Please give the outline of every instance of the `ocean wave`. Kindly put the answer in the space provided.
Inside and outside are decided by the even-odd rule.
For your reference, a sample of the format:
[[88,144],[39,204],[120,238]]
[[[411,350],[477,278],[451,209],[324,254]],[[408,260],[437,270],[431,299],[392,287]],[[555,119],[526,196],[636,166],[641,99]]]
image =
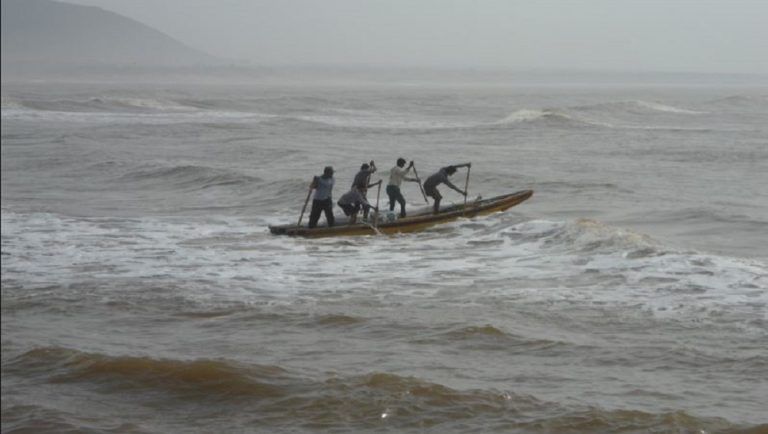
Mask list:
[[[152,390],[199,397],[208,396],[237,399],[270,399],[287,398],[294,394],[303,395],[307,405],[322,404],[327,399],[350,399],[349,403],[356,402],[355,396],[372,392],[381,396],[426,399],[435,404],[476,400],[503,404],[511,399],[503,392],[478,390],[460,391],[416,378],[378,372],[363,375],[333,376],[324,380],[315,380],[293,375],[279,366],[246,364],[227,360],[197,359],[193,360],[160,359],[140,356],[123,356],[86,352],[60,347],[41,347],[22,353],[4,364],[4,370],[23,376],[44,376],[52,384],[94,384],[103,386],[103,393],[122,393],[132,390]],[[519,397],[519,403],[533,404],[539,402],[530,397]],[[324,397],[314,396],[319,392],[331,395]],[[292,397],[294,403],[302,398]],[[362,404],[373,404],[374,400]]]
[[639,100],[631,102],[638,106],[649,109],[653,111],[657,111],[661,112],[683,114],[702,114],[706,112],[680,108],[654,102],[650,102]]
[[7,405],[4,396],[2,412],[2,424],[3,432],[14,433],[28,432],[39,433],[70,433],[89,432],[112,433],[131,433],[138,434],[146,432],[140,428],[139,424],[108,420],[108,418],[98,418],[77,414],[43,406],[38,404],[23,404]]
[[[235,321],[249,312],[227,314],[229,308],[264,296],[272,300],[290,300],[297,296],[320,300],[331,292],[342,299],[359,296],[376,298],[379,290],[395,297],[432,297],[460,302],[516,297],[528,303],[606,305],[622,312],[636,312],[677,322],[693,321],[757,331],[766,301],[766,265],[755,261],[682,249],[639,232],[593,220],[535,221],[515,213],[496,214],[482,219],[460,220],[420,234],[310,240],[272,237],[262,231],[264,220],[210,218],[187,221],[175,219],[85,219],[46,214],[16,214],[3,211],[3,288],[19,280],[25,283],[12,293],[24,293],[25,288],[58,288],[71,283],[71,290],[49,289],[41,295],[60,307],[62,293],[77,297],[85,294],[93,302],[129,300],[128,309],[160,308],[169,312],[211,312]],[[481,346],[499,340],[525,346],[527,337],[519,338],[500,324],[490,323],[494,329],[483,329],[483,323],[469,325],[480,329],[454,330],[455,335],[445,335],[446,330],[433,331],[434,339]],[[308,328],[329,327],[364,333],[377,327],[376,323],[358,322],[359,314],[332,312],[346,317],[286,318],[287,324]],[[366,270],[371,286],[338,278],[349,270]],[[83,279],[106,283],[103,289],[80,290]],[[32,261],[40,251],[67,251],[68,255],[53,255],[42,261]],[[122,282],[137,281],[144,290],[114,290]],[[291,222],[298,218],[301,203],[291,209]],[[306,195],[306,183],[297,182],[295,187]],[[398,269],[394,280],[390,270]]]
[[568,106],[540,109],[532,109],[528,108],[520,109],[494,123],[502,125],[506,124],[537,123],[545,122],[550,124],[568,126],[581,125],[611,128],[623,128],[627,126],[617,123],[621,118],[642,116],[657,113],[688,115],[699,115],[707,112],[698,111],[655,102],[637,100],[633,101],[621,101],[575,106]]
[[340,314],[328,314],[326,315],[322,315],[313,319],[309,324],[310,326],[333,327],[345,327],[361,325],[368,321],[364,318]]
[[548,191],[554,191],[572,193],[580,193],[592,191],[598,191],[602,192],[609,191],[626,193],[630,193],[633,191],[620,186],[619,184],[607,182],[584,182],[562,181],[545,181],[543,182],[537,183],[537,188]]
[[[742,429],[754,429],[733,424],[724,419],[697,417],[681,411],[651,413],[635,410],[620,410],[542,401],[532,396],[497,389],[458,389],[418,377],[378,371],[351,375],[327,373],[318,378],[291,374],[281,367],[238,363],[225,360],[175,360],[130,356],[110,356],[55,347],[34,349],[13,359],[4,368],[4,373],[46,376],[51,384],[84,387],[104,395],[134,394],[136,401],[162,393],[164,405],[215,403],[237,409],[248,409],[249,422],[284,429],[438,429],[460,430],[469,426],[489,431],[516,430],[527,432],[611,432],[617,430],[630,433],[671,430],[733,432]],[[30,407],[15,407],[17,413],[31,413]],[[58,414],[41,414],[41,418],[61,419]],[[78,426],[76,421],[62,422]]]
[[732,95],[730,96],[724,97],[708,101],[707,104],[708,105],[720,108],[755,109],[768,109],[768,95]]
[[21,107],[34,110],[44,111],[67,112],[181,112],[193,111],[197,109],[169,99],[164,99],[140,97],[92,97],[85,99],[28,100],[14,100]]
[[13,359],[3,368],[22,375],[45,375],[50,383],[87,383],[101,385],[108,393],[120,393],[132,390],[154,390],[189,396],[232,397],[275,397],[285,395],[278,384],[270,384],[286,374],[281,367],[266,365],[241,365],[235,362],[209,359],[183,360],[159,359],[137,356],[116,356],[97,353],[91,353],[59,347],[44,347],[31,350]]
[[192,123],[198,126],[202,125],[213,128],[235,128],[242,124],[250,124],[266,122],[281,118],[279,115],[257,111],[237,104],[204,106],[189,105],[182,100],[130,97],[93,97],[88,99],[26,100],[3,96],[2,116],[5,121],[15,119],[41,121],[90,123],[162,125]]
[[623,114],[646,114],[656,112],[676,114],[693,115],[704,114],[705,112],[683,108],[657,102],[641,100],[629,100],[627,101],[621,101],[607,102],[576,106],[566,107],[564,110],[582,113],[600,113],[609,114],[613,116],[620,116]]
[[182,165],[170,167],[155,167],[131,171],[121,176],[117,181],[122,182],[139,182],[166,183],[179,188],[206,189],[214,187],[247,185],[263,181],[260,178],[246,175],[228,170],[192,165]]
[[[747,333],[758,333],[758,329],[752,322],[765,307],[766,293],[760,290],[768,285],[765,263],[758,261],[680,249],[638,232],[588,219],[558,222],[537,220],[514,222],[509,226],[499,225],[493,234],[475,234],[473,239],[509,239],[499,250],[503,253],[487,254],[497,268],[514,270],[516,285],[532,289],[525,296],[548,301],[581,298],[585,301],[619,305],[635,303],[634,307],[654,316],[682,322],[688,321],[722,323],[725,316],[730,317],[728,324]],[[594,291],[595,288],[606,288],[607,292]]]
[[490,337],[501,337],[506,336],[506,333],[493,326],[489,325],[485,325],[483,326],[474,326],[464,327],[458,330],[450,332],[450,335],[460,338],[470,338],[475,336]]
[[478,123],[449,121],[438,119],[429,119],[407,118],[402,115],[393,115],[389,116],[379,115],[339,115],[276,116],[272,122],[283,124],[324,128],[329,130],[344,129],[379,130],[414,131],[430,131],[471,128],[484,125]]
[[572,118],[566,114],[551,110],[520,109],[512,113],[505,118],[497,122],[502,124],[509,123],[528,122],[546,118],[567,120],[571,120]]
[[[608,128],[634,128],[626,124],[627,118],[634,119],[656,113],[675,115],[697,115],[705,112],[652,101],[637,100],[600,103],[580,106],[567,106],[551,108],[521,108],[498,120],[462,119],[417,115],[396,110],[351,109],[343,107],[344,101],[309,100],[301,107],[265,106],[265,101],[239,100],[199,100],[187,98],[104,97],[84,99],[37,100],[20,100],[6,96],[3,103],[4,117],[41,117],[71,121],[96,121],[153,123],[204,122],[208,120],[215,122],[225,119],[236,121],[261,122],[287,127],[331,130],[348,129],[432,132],[457,129],[494,128],[502,126],[530,125],[558,128],[597,127]],[[697,127],[660,125],[658,129],[697,129]],[[633,127],[648,128],[645,124]]]
[[544,123],[557,126],[588,126],[613,127],[608,123],[576,116],[570,114],[565,111],[556,109],[521,109],[512,113],[506,117],[491,124],[494,125],[506,125],[526,123]]
[[561,341],[520,336],[503,330],[494,326],[486,324],[481,326],[463,326],[440,332],[414,340],[418,344],[441,345],[457,345],[470,350],[476,350],[512,353],[523,353],[529,355],[544,353],[548,356],[574,348],[574,345]]
[[638,233],[627,229],[614,227],[598,221],[589,219],[578,219],[561,226],[559,225],[544,233],[542,239],[544,247],[561,247],[581,253],[595,253],[599,252],[622,253],[627,256],[648,256],[664,254],[666,250],[661,244],[647,235]]
[[641,434],[652,432],[705,433],[711,432],[739,434],[744,433],[760,432],[761,426],[745,427],[733,424],[723,418],[699,418],[683,411],[675,411],[656,414],[632,410],[615,410],[609,411],[597,408],[592,408],[584,411],[568,412],[551,418],[535,420],[518,425],[517,428],[527,432],[542,432],[605,433],[620,432],[630,434]]

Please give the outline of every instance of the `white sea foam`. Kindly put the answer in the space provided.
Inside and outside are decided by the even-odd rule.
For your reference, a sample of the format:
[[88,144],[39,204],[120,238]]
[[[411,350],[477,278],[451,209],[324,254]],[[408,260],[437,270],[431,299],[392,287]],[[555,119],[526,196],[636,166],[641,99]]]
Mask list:
[[[464,221],[418,235],[309,240],[270,236],[263,229],[264,222],[247,222],[234,218],[213,218],[194,222],[155,218],[127,219],[76,219],[47,214],[20,215],[3,211],[3,278],[23,281],[28,285],[72,284],[85,279],[124,279],[147,278],[177,282],[216,281],[217,294],[202,288],[187,295],[200,298],[220,297],[239,298],[267,293],[283,297],[305,296],[322,297],[328,292],[353,295],[361,289],[358,279],[364,277],[366,294],[394,294],[435,297],[453,287],[465,288],[453,296],[457,300],[497,294],[550,303],[561,301],[615,305],[622,309],[633,306],[658,315],[685,315],[714,314],[725,309],[746,311],[754,316],[754,310],[768,306],[768,267],[760,262],[667,248],[646,236],[592,221],[565,222],[536,220],[504,225],[495,218],[484,221]],[[392,270],[396,270],[397,285],[392,286]],[[501,286],[489,282],[510,282]]]
[[112,109],[120,110],[118,109],[131,108],[144,109],[158,111],[197,111],[197,108],[186,105],[167,99],[127,97],[113,97],[95,98],[88,99],[87,105],[95,108]]
[[521,109],[512,113],[505,118],[499,121],[499,123],[511,123],[532,121],[548,117],[560,117],[566,119],[572,119],[567,115],[548,110],[541,110]]
[[635,102],[638,106],[652,110],[662,112],[684,114],[702,114],[706,112],[685,109],[658,103],[639,100]]

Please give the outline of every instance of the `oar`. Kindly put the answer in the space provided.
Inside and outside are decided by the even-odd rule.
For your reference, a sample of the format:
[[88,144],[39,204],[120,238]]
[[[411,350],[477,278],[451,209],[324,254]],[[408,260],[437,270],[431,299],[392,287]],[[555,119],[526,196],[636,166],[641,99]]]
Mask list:
[[465,191],[464,200],[464,212],[466,212],[466,207],[468,192],[468,188],[470,176],[471,166],[471,162],[467,164],[467,173],[464,193]]
[[300,216],[298,220],[297,226],[301,226],[301,222],[306,209],[307,205],[312,193],[313,188],[311,183],[308,193],[301,211]]
[[421,181],[418,175],[418,173],[416,169],[415,165],[416,164],[412,165],[414,172],[414,176],[415,174],[417,181],[418,179],[418,184],[422,193],[423,196],[426,203],[429,203],[424,189],[422,185]]
[[[374,231],[376,235],[383,235],[383,233],[375,226],[370,224],[370,223],[364,221],[360,222]],[[375,211],[378,213],[378,210]]]
[[378,184],[377,194],[376,209],[376,213],[374,219],[374,226],[376,227],[378,226],[379,206],[380,193],[381,189],[382,180],[379,180],[377,184]]

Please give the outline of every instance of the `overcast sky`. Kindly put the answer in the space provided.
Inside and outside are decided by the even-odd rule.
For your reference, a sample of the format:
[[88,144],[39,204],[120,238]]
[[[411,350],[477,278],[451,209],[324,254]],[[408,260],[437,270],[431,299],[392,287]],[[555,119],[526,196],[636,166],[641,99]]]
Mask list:
[[545,69],[768,73],[768,0],[65,0],[70,3],[98,6],[135,19],[156,28],[189,45],[218,56],[247,61],[260,65],[359,65],[528,70]]

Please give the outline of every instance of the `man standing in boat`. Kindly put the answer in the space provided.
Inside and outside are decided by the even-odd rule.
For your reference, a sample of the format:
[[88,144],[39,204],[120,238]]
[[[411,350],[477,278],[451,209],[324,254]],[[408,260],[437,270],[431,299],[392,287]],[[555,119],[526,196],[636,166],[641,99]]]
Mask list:
[[434,200],[433,210],[434,214],[438,214],[442,196],[436,187],[442,183],[466,197],[467,193],[454,185],[449,181],[448,177],[454,174],[458,168],[465,167],[471,167],[471,163],[468,163],[459,165],[443,167],[436,173],[428,177],[423,185],[426,195],[432,197]]
[[406,216],[405,205],[406,205],[405,200],[401,192],[400,187],[403,180],[414,182],[418,182],[419,178],[412,178],[406,177],[415,164],[411,161],[408,167],[404,168],[406,161],[404,158],[398,158],[396,165],[391,169],[390,174],[389,182],[386,188],[386,192],[389,197],[389,210],[394,212],[395,202],[400,203],[400,218],[404,218]]
[[313,180],[310,188],[315,189],[309,221],[309,228],[315,228],[322,212],[324,211],[328,227],[332,227],[335,221],[333,211],[332,191],[335,181],[333,177],[334,171],[331,166],[325,166],[323,176],[316,176]]
[[[370,184],[370,177],[377,169],[373,160],[371,159],[370,164],[362,164],[359,172],[355,175],[352,188],[358,190],[364,199],[367,199],[367,189],[377,184]],[[363,218],[367,220],[369,208],[367,207],[363,207]]]

